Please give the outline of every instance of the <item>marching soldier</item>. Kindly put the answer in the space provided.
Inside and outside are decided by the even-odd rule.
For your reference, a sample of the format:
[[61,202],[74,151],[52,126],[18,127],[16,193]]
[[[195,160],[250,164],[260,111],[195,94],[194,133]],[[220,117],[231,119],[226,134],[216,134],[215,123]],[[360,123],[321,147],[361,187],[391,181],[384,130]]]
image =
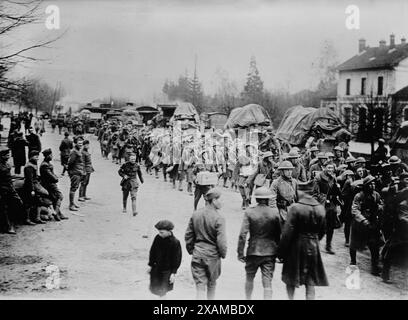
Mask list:
[[84,174],[84,165],[83,158],[82,154],[83,140],[77,137],[74,141],[75,145],[74,149],[71,151],[67,166],[71,184],[70,186],[69,201],[69,211],[78,211],[79,206],[75,202],[75,194],[79,187],[81,181]]
[[192,255],[191,269],[193,278],[195,282],[197,291],[197,299],[204,299],[207,288],[207,300],[213,300],[215,295],[216,282],[221,273],[221,259],[226,258],[227,247],[225,219],[220,213],[221,204],[220,200],[221,194],[216,188],[211,188],[206,195],[206,207],[195,211],[190,219],[185,235],[186,248],[189,254]]
[[[262,282],[264,290],[264,299],[268,300],[272,299],[272,281],[281,230],[279,214],[277,209],[269,207],[269,200],[272,195],[270,190],[265,187],[255,189],[254,194],[257,204],[255,207],[247,209],[244,216],[238,242],[238,260],[245,263],[246,277],[245,291],[247,300],[251,300],[254,283],[254,279],[259,267],[262,273]],[[249,234],[249,241],[245,257],[244,255],[244,249],[248,232]]]
[[136,154],[132,153],[129,157],[129,161],[124,163],[120,168],[118,172],[122,179],[121,184],[123,195],[123,214],[127,214],[127,200],[130,193],[131,197],[133,217],[138,214],[136,205],[137,193],[139,186],[138,177],[140,181],[143,185],[144,182],[139,164],[137,164],[136,159]]
[[64,135],[65,137],[61,142],[59,149],[60,150],[61,164],[63,166],[63,170],[62,175],[64,175],[67,170],[67,167],[70,153],[73,148],[73,143],[71,139],[69,139],[69,132],[65,132]]

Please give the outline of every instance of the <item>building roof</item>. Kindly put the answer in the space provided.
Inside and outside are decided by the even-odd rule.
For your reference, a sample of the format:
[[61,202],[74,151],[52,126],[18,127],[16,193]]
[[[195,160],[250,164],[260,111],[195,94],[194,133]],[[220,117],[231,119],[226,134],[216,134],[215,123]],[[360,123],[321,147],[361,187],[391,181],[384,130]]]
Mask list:
[[395,97],[393,98],[408,98],[408,86],[406,86],[404,87],[396,92],[395,92],[393,96]]
[[391,69],[395,67],[403,60],[408,57],[408,43],[403,44],[396,44],[393,49],[389,46],[377,47],[367,47],[365,50],[349,59],[336,68],[340,71],[350,71],[354,70],[375,69]]

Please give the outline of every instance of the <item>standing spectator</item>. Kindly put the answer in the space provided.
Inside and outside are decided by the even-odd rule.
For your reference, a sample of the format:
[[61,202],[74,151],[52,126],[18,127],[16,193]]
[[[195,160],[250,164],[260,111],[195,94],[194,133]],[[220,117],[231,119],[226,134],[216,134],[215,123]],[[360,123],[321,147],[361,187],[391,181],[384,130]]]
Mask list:
[[137,193],[139,187],[139,183],[137,177],[143,185],[144,182],[140,167],[138,163],[136,163],[136,154],[130,154],[129,161],[124,163],[120,168],[118,172],[122,179],[121,184],[123,195],[123,214],[127,214],[127,200],[130,193],[131,197],[133,217],[138,214],[136,205]]
[[341,210],[341,219],[344,224],[345,247],[349,247],[350,233],[352,217],[351,210],[354,197],[356,193],[356,188],[353,184],[354,178],[354,172],[349,170],[344,171],[345,181],[342,189],[341,190],[342,200],[343,198],[343,204]]
[[378,146],[376,150],[374,151],[372,163],[379,163],[380,161],[384,163],[387,161],[388,150],[387,149],[385,146],[385,140],[381,138],[378,141]]
[[338,206],[342,204],[340,200],[341,195],[341,191],[337,182],[334,172],[335,168],[333,163],[326,163],[323,171],[315,177],[314,184],[313,195],[324,207],[326,211],[326,252],[330,254],[336,254],[332,249],[332,240],[335,229],[340,227],[340,222],[337,216],[337,212]]
[[84,174],[84,166],[82,154],[83,140],[75,137],[74,141],[75,147],[71,152],[69,158],[67,166],[69,176],[71,181],[69,197],[69,211],[78,211],[79,206],[74,202],[75,197],[75,193],[78,189],[81,181]]
[[63,196],[61,192],[58,187],[58,177],[54,174],[53,166],[51,162],[53,158],[52,149],[47,149],[42,152],[44,157],[44,161],[40,164],[40,173],[41,183],[44,188],[48,191],[50,200],[52,201],[52,205],[55,213],[53,215],[56,221],[64,219],[68,219],[69,218],[63,215],[60,209],[62,200],[63,200]]
[[79,192],[79,201],[91,200],[91,198],[87,197],[86,193],[88,184],[89,184],[90,176],[94,171],[94,169],[92,165],[91,155],[89,152],[89,147],[90,143],[88,139],[83,142],[83,148],[82,152],[84,164],[85,174],[81,182]]
[[395,216],[393,220],[393,228],[389,238],[386,243],[382,252],[383,262],[382,278],[385,283],[390,283],[390,274],[391,266],[398,266],[406,270],[408,267],[408,172],[403,172],[400,176],[400,183],[393,198],[396,208]]
[[313,182],[299,183],[299,200],[289,208],[288,217],[283,229],[278,251],[278,257],[283,259],[282,280],[285,283],[289,299],[293,300],[296,287],[305,285],[306,289],[306,300],[313,300],[315,297],[315,286],[327,286],[329,285],[321,257],[319,246],[319,242],[325,234],[325,212],[324,208],[317,200],[312,197]]
[[351,265],[356,265],[356,256],[357,250],[364,250],[368,244],[371,255],[371,263],[372,267],[371,272],[374,275],[380,275],[380,270],[378,265],[379,261],[379,249],[384,243],[382,240],[379,223],[383,208],[383,203],[381,197],[375,190],[375,178],[370,175],[363,179],[363,190],[355,196],[352,205],[352,213],[353,219],[351,229],[350,249]]
[[29,130],[29,135],[26,136],[26,140],[28,141],[28,151],[29,153],[34,150],[41,152],[41,143],[40,138],[34,131],[32,127],[30,127]]
[[190,219],[185,235],[186,248],[188,252],[192,257],[191,267],[192,275],[196,285],[197,295],[197,299],[204,299],[207,288],[207,299],[213,300],[215,295],[216,282],[221,273],[221,258],[226,258],[227,246],[225,223],[225,219],[220,213],[221,204],[220,200],[221,194],[217,189],[213,188],[206,193],[206,207],[195,211]]
[[[0,227],[7,233],[12,234],[16,234],[14,227],[16,221],[16,217],[19,212],[23,210],[23,204],[21,199],[14,188],[11,176],[11,168],[8,162],[10,155],[10,150],[4,147],[0,147]],[[30,220],[28,224],[33,224]]]
[[[262,283],[264,290],[264,299],[268,300],[272,299],[272,280],[275,267],[275,262],[277,253],[277,249],[280,238],[281,229],[278,210],[269,207],[269,200],[272,195],[270,190],[265,187],[255,189],[254,194],[257,204],[255,207],[247,209],[244,216],[238,242],[238,260],[245,263],[246,277],[245,291],[247,300],[251,300],[254,284],[254,279],[258,269],[261,268],[262,278]],[[244,249],[248,232],[249,234],[249,240],[245,257],[244,255]]]
[[292,204],[297,201],[297,182],[292,178],[292,174],[293,166],[290,162],[285,160],[286,161],[282,161],[278,168],[281,173],[279,177],[275,180],[273,182],[271,186],[272,195],[270,205],[273,208],[277,208],[279,212],[280,220],[282,227],[286,220],[288,207]]
[[181,263],[182,253],[180,242],[173,234],[174,225],[171,221],[165,220],[160,220],[155,226],[159,233],[155,238],[150,249],[149,260],[149,267],[148,271],[150,274],[150,291],[163,299],[167,293],[173,289],[176,273]]
[[64,126],[64,119],[62,117],[58,117],[57,120],[57,124],[60,136],[62,134],[62,130]]
[[18,132],[16,137],[13,143],[12,150],[15,172],[16,176],[21,174],[21,167],[25,166],[26,162],[26,147],[28,146],[28,142],[24,139],[23,134],[22,132]]
[[73,143],[71,139],[69,137],[69,132],[65,132],[64,134],[65,138],[61,141],[61,143],[59,147],[60,153],[61,165],[63,166],[62,177],[65,173],[66,170],[67,172],[68,166],[67,168],[70,153],[73,148]]

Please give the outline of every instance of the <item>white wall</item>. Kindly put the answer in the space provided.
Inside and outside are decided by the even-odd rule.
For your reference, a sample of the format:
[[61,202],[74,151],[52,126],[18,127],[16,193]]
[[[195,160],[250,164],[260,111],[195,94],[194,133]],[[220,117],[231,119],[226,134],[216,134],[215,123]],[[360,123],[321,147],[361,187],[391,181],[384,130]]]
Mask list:
[[[373,95],[377,95],[378,76],[383,76],[383,95],[391,94],[395,92],[395,71],[391,70],[373,70],[371,71],[366,70],[362,71],[343,71],[339,73],[339,78],[337,94],[340,98],[346,96],[346,79],[351,79],[350,88],[350,96],[361,96],[361,79],[365,77],[366,79],[366,95],[370,94],[371,90],[373,91]],[[408,62],[406,71],[408,71]],[[408,73],[405,74],[408,76]],[[405,83],[408,85],[408,82]]]
[[405,59],[401,61],[396,69],[395,74],[396,79],[395,86],[395,90],[397,91],[407,86],[408,86],[408,58]]

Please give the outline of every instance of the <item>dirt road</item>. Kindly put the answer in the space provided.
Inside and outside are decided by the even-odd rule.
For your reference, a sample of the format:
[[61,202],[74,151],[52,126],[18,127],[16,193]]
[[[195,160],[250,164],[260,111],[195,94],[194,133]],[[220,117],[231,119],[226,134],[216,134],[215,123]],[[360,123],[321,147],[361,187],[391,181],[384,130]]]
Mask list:
[[[184,234],[193,206],[193,198],[184,191],[173,190],[170,183],[146,174],[144,170],[145,181],[138,194],[138,216],[133,217],[130,212],[125,215],[121,213],[121,203],[120,178],[117,173],[118,167],[109,160],[102,160],[95,137],[91,137],[91,152],[96,172],[92,174],[88,193],[92,199],[85,204],[81,203],[80,216],[72,215],[68,210],[68,199],[69,178],[65,176],[60,179],[60,187],[64,194],[63,211],[69,216],[69,220],[33,226],[22,226],[18,228],[16,236],[0,234],[0,299],[156,299],[148,290],[148,276],[146,271],[149,248],[156,233],[153,225],[162,218],[171,219],[176,225],[174,232],[184,247]],[[342,230],[336,230],[334,249],[337,255],[331,256],[323,253],[323,258],[331,286],[315,290],[318,299],[407,299],[406,282],[400,280],[407,276],[400,273],[394,274],[399,283],[390,285],[382,283],[380,279],[369,274],[369,262],[368,255],[358,254],[358,262],[360,269],[360,289],[346,289],[346,271],[349,261],[348,253],[344,245]],[[227,222],[228,244],[228,254],[222,265],[222,273],[218,283],[216,299],[244,299],[244,265],[236,259],[236,247],[242,216],[239,194],[228,189],[223,189],[223,212]],[[168,295],[168,299],[192,299],[196,296],[190,270],[190,257],[183,247],[183,260],[177,276],[174,291]],[[57,174],[62,173],[57,150],[62,137],[48,129],[42,138],[44,148],[50,147],[56,152],[54,164]],[[284,286],[280,278],[282,265],[277,264],[273,281],[274,299],[287,299]],[[60,282],[59,289],[48,289],[46,283],[51,274],[46,272],[49,265],[58,266]],[[262,290],[258,273],[254,293],[254,299],[262,299]],[[296,293],[296,299],[304,299],[304,289],[300,288]]]

